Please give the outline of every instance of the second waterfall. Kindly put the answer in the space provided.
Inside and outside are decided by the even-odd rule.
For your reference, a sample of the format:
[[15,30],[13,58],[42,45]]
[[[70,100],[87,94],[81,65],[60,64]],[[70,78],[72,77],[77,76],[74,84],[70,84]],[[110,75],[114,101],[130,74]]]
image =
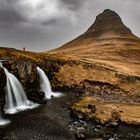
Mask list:
[[46,99],[50,99],[52,96],[57,97],[58,97],[62,94],[61,93],[53,92],[51,86],[50,82],[44,71],[39,67],[37,67],[37,70],[39,78],[40,90],[46,93],[45,94]]

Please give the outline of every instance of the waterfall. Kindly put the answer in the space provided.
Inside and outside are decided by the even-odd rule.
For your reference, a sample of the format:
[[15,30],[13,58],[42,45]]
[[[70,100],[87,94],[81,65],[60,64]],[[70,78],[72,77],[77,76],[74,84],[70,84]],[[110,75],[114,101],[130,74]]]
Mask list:
[[53,93],[50,82],[44,71],[39,67],[37,67],[37,71],[39,78],[40,87],[41,91],[45,92],[45,96],[48,100],[49,99],[53,96],[56,97],[58,97],[62,94],[54,92]]
[[4,70],[7,78],[7,82],[5,90],[6,94],[6,100],[5,109],[5,113],[12,114],[16,113],[20,111],[27,110],[25,109],[30,109],[34,108],[38,106],[38,104],[35,104],[27,99],[27,97],[22,85],[21,84],[17,78],[4,67],[3,68],[2,64],[0,65]]

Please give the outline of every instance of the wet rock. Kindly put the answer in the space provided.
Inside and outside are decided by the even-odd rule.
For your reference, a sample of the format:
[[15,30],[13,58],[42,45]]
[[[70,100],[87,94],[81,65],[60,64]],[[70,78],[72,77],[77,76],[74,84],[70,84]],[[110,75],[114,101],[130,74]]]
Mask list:
[[76,134],[75,135],[77,139],[78,140],[86,140],[86,138],[84,134],[78,131],[74,133]]
[[[75,140],[74,134],[70,133],[65,127],[60,125],[58,121],[54,119],[55,120],[50,119],[45,113],[38,113],[34,112],[36,113],[29,114],[25,117],[17,116],[13,121],[14,125],[8,129],[6,130],[5,135],[7,137],[3,138],[6,140]],[[21,123],[22,122],[24,123]]]
[[104,140],[101,138],[96,138],[93,140]]
[[120,78],[122,81],[130,82],[131,83],[135,83],[136,81],[140,81],[140,77],[136,76],[124,75],[120,74],[116,74],[116,77]]
[[5,93],[4,89],[6,85],[6,76],[4,71],[3,68],[0,67],[0,110],[3,115],[4,111],[5,99]]
[[120,113],[115,110],[113,110],[112,113],[112,118],[109,122],[109,126],[113,127],[117,127],[119,125],[121,116]]
[[96,125],[95,129],[98,131],[99,130],[102,128],[101,125]]
[[94,105],[89,104],[88,107],[88,109],[91,109],[91,112],[94,113],[96,112],[96,106]]
[[45,93],[41,91],[34,89],[30,89],[26,91],[28,98],[28,99],[38,103],[42,104],[46,103],[45,97]]
[[0,67],[0,89],[3,89],[6,85],[6,76],[3,68]]
[[8,61],[4,62],[4,64],[3,65],[12,73],[18,78],[26,90],[27,89],[35,89],[37,86],[37,75],[36,64],[33,62],[29,60],[23,59],[15,59]]
[[51,95],[51,99],[52,98],[55,96]]
[[78,115],[77,113],[77,117],[80,119],[83,119],[85,117],[83,115],[79,113]]
[[109,126],[112,127],[116,127],[120,124],[120,120],[112,120],[109,122]]

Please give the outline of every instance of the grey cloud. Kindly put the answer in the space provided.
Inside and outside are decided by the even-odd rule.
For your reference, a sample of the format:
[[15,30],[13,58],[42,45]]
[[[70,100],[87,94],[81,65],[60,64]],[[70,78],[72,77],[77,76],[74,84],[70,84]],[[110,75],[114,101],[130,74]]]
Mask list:
[[10,25],[16,23],[16,24],[21,22],[25,22],[25,19],[24,18],[15,7],[17,0],[0,0],[0,22],[6,25],[8,24]]
[[85,3],[87,2],[84,0],[60,0],[66,5],[68,5],[66,6],[72,10],[76,11],[83,6],[84,2]]
[[26,46],[28,50],[37,51],[49,50],[60,46],[66,42],[69,41],[84,32],[94,23],[95,17],[105,9],[111,9],[117,12],[122,18],[124,22],[135,34],[140,36],[140,28],[139,24],[140,20],[140,0],[124,0],[126,1],[118,0],[60,0],[42,0],[42,5],[37,6],[34,8],[27,2],[32,1],[33,2],[37,0],[0,0],[0,46],[6,46],[20,48],[23,46]]
[[7,9],[3,8],[3,10],[1,7],[0,12],[0,21],[3,22],[22,22],[26,20],[19,14],[19,13],[12,9]]
[[[46,2],[49,0],[43,0],[42,5],[37,6],[35,10],[31,6],[31,5],[27,3],[30,1],[25,0],[0,0],[0,20],[1,22],[15,23],[26,22],[32,24],[38,24],[47,26],[48,25],[54,23],[54,21],[60,21],[64,20],[65,22],[69,22],[74,23],[77,18],[77,11],[84,5],[85,1],[83,0],[56,0],[52,2],[50,0],[50,6],[46,5],[49,4]],[[53,8],[52,13],[50,13],[48,12],[52,10],[50,9],[47,10],[51,5],[52,7],[54,3],[54,7],[51,8]],[[45,5],[46,6],[46,11],[43,9],[45,9]],[[23,2],[25,1],[25,3]],[[41,8],[42,6],[42,10]],[[44,17],[43,15],[44,13]]]

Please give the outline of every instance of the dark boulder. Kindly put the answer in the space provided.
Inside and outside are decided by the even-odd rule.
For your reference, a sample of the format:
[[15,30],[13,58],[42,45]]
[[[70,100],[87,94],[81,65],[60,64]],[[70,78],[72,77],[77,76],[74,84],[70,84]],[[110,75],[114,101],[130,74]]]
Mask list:
[[96,106],[94,105],[89,104],[88,107],[88,109],[91,109],[91,112],[94,113],[96,112]]
[[46,103],[45,97],[45,93],[41,91],[34,89],[30,89],[26,91],[28,98],[28,99],[38,103],[42,104]]
[[0,67],[0,110],[2,113],[3,114],[4,107],[5,101],[5,94],[4,89],[6,85],[6,76],[4,71],[3,68]]

